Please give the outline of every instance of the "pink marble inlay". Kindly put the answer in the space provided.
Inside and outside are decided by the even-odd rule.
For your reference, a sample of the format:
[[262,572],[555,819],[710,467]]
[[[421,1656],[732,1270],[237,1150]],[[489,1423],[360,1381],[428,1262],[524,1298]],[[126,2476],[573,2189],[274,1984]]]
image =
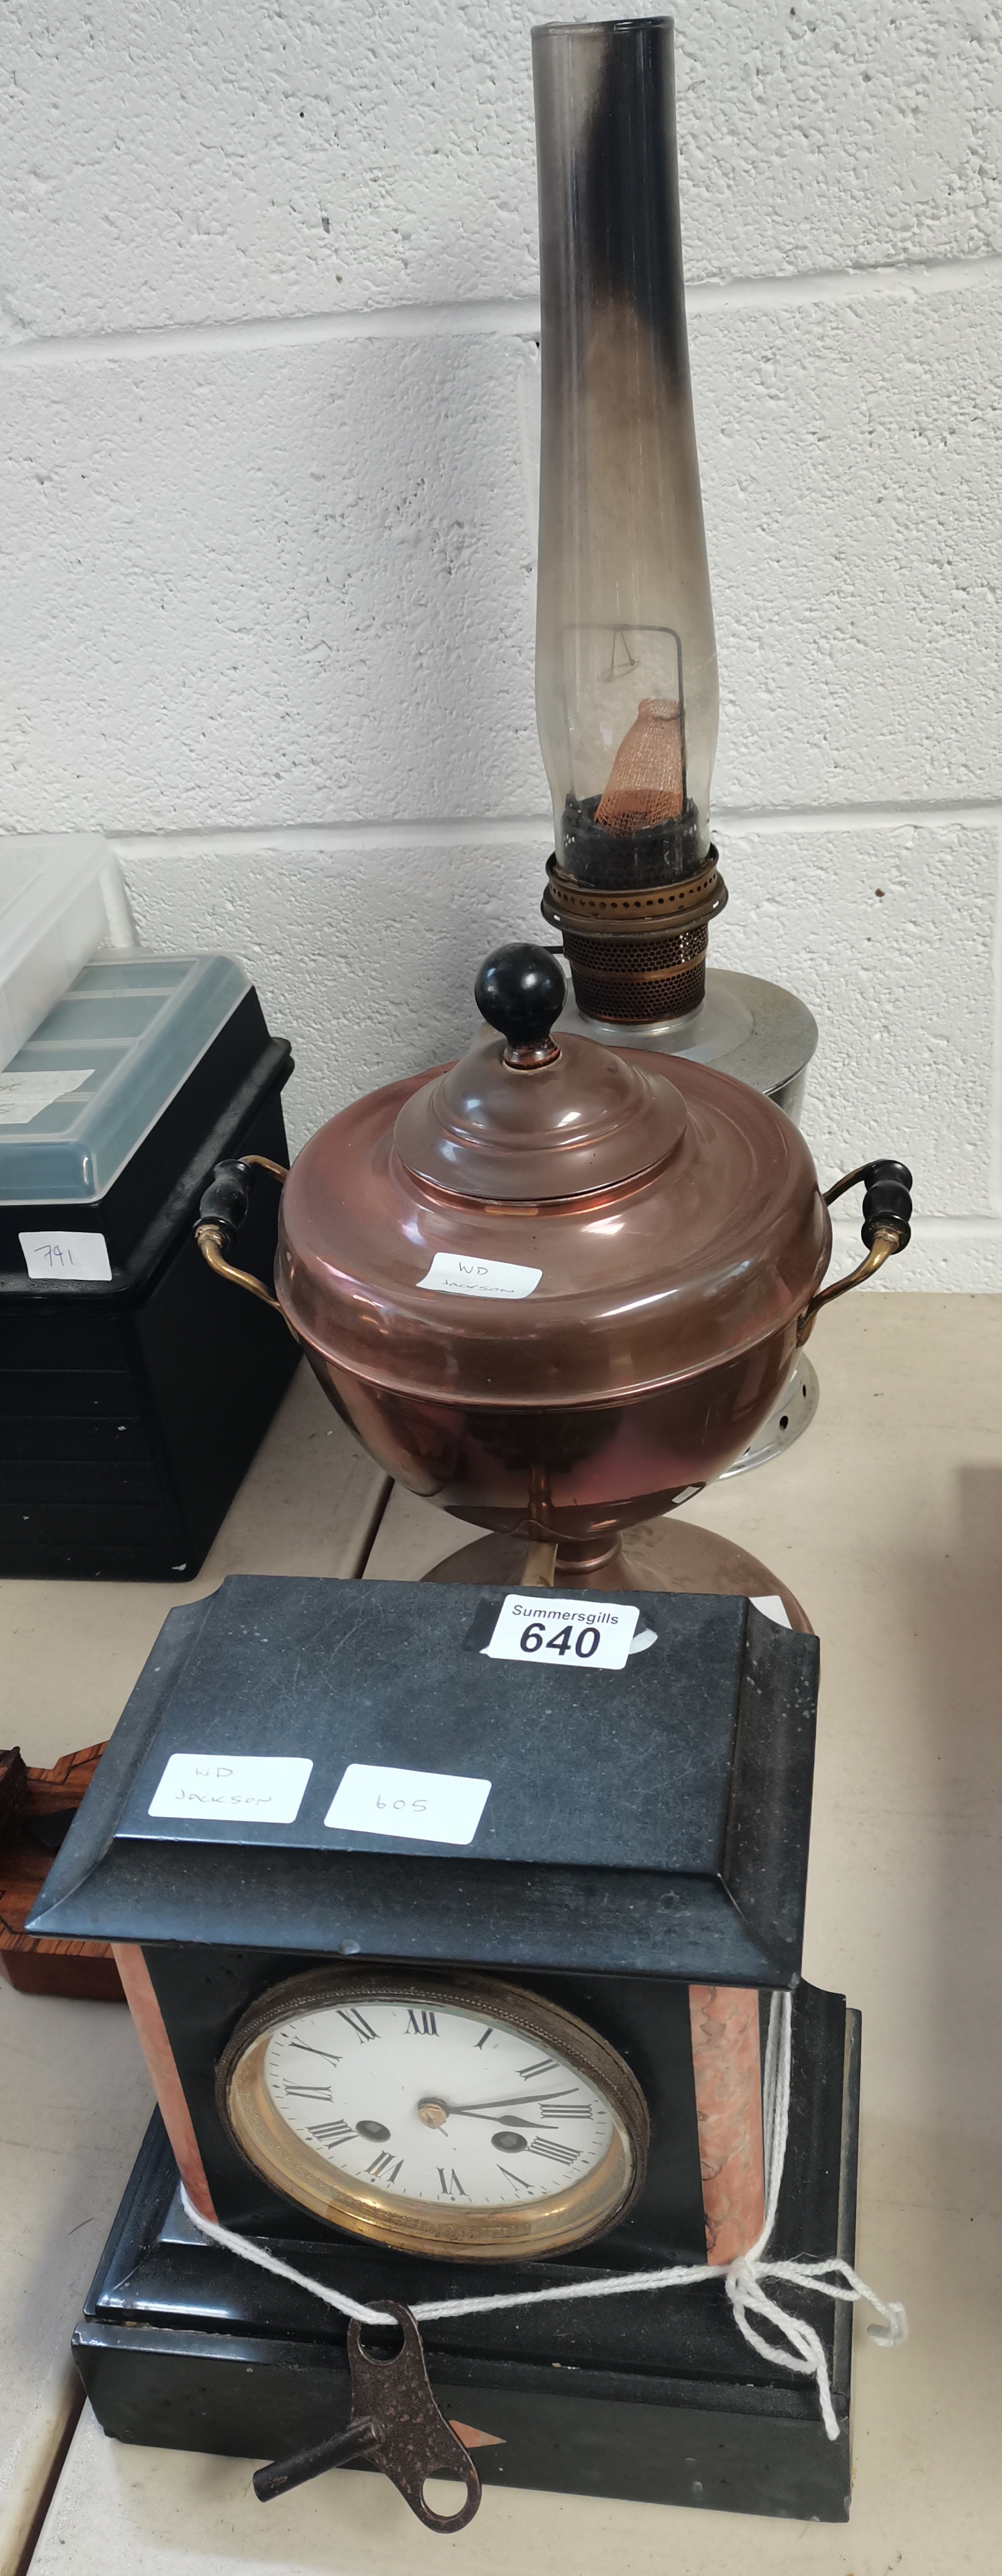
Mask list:
[[187,2103],[142,1948],[134,1943],[113,1943],[113,1953],[177,2166],[190,2198],[200,2214],[214,2221],[215,2213]]
[[762,2229],[764,2214],[764,2173],[761,2097],[761,2065],[758,1994],[754,1989],[696,1985],[689,1988],[694,2073],[708,2262],[725,2265],[752,2245]]

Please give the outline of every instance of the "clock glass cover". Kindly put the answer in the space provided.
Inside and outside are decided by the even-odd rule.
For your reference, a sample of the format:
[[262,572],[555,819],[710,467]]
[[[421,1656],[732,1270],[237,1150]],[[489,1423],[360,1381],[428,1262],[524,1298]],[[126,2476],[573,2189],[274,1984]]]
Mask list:
[[638,2193],[645,2169],[649,2119],[641,2090],[618,2053],[577,2017],[504,1981],[463,1976],[419,1982],[412,1977],[321,1970],[272,1989],[243,2016],[218,2065],[217,2103],[224,2126],[246,2159],[274,2188],[332,2224],[402,2250],[471,2259],[540,2255],[601,2235],[622,2215]]

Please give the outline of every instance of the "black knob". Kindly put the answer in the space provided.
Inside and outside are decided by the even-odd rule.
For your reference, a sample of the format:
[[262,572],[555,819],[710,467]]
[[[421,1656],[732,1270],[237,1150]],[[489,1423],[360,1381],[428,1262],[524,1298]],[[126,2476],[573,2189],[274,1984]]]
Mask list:
[[566,996],[565,978],[556,955],[543,947],[526,943],[506,945],[495,950],[482,965],[475,982],[475,998],[479,1011],[488,1023],[504,1035],[509,1053],[518,1060],[527,1052],[546,1050],[551,1025],[563,1009]]

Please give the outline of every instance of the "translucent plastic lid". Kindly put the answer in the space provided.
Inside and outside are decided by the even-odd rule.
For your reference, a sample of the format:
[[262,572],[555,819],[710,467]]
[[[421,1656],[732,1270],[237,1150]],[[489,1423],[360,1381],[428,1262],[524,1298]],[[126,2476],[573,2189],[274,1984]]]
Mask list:
[[7,1065],[107,936],[108,923],[101,879],[110,859],[107,845],[100,834],[0,837],[0,1067]]
[[241,965],[223,956],[167,958],[136,953],[89,963],[0,1076],[0,1203],[87,1204],[103,1197],[248,990],[251,982]]

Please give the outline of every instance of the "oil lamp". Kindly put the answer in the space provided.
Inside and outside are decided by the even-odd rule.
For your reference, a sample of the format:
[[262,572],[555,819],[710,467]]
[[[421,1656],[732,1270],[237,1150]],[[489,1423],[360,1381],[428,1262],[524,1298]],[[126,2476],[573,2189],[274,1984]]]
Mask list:
[[[653,1524],[739,1460],[784,1400],[816,1310],[908,1241],[910,1176],[901,1164],[867,1164],[827,1196],[864,1181],[864,1264],[823,1291],[832,1231],[807,1146],[771,1096],[802,1068],[808,1047],[772,1082],[734,1064],[735,1026],[707,1028],[706,931],[726,899],[710,837],[709,792],[717,729],[716,659],[688,369],[675,166],[670,20],[536,29],[533,39],[540,146],[544,372],[537,684],[540,735],[554,799],[556,838],[544,909],[561,932],[576,990],[577,1033],[557,958],[536,947],[502,948],[484,963],[474,993],[486,1031],[457,1065],[373,1092],[328,1122],[282,1179],[276,1301],[332,1402],[384,1467],[416,1492],[492,1534],[443,1577],[679,1588],[676,1549]],[[255,1157],[221,1168],[202,1202],[197,1238],[212,1268],[270,1301],[270,1290],[228,1260],[246,1206]]]

